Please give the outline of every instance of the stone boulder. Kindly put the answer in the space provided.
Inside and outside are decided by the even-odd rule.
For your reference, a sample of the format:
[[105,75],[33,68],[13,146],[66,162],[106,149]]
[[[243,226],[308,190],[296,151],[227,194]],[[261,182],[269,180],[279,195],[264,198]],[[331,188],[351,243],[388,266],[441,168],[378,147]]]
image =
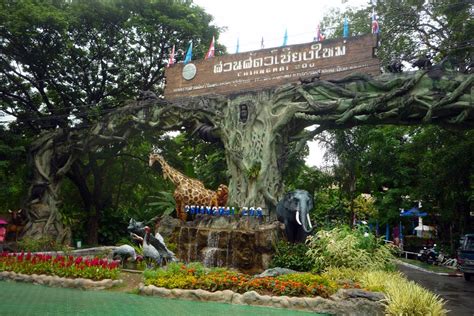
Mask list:
[[275,268],[268,269],[261,273],[254,276],[254,278],[273,277],[275,277],[281,275],[291,274],[295,273],[299,273],[300,272],[290,269],[277,267]]

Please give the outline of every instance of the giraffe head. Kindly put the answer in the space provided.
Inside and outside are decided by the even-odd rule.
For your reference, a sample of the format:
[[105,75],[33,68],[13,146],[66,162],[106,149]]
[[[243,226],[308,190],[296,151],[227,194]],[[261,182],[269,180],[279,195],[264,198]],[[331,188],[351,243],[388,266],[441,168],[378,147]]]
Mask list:
[[163,159],[163,158],[160,154],[161,150],[155,145],[153,145],[152,151],[149,156],[149,166],[152,167],[155,162],[158,161],[161,163],[161,162]]
[[157,154],[159,153],[152,152],[151,154],[150,152],[149,159],[149,165],[151,168],[156,161],[160,161],[162,159],[161,155]]
[[227,206],[228,194],[229,191],[227,186],[221,183],[216,191],[216,194],[217,198],[218,206]]

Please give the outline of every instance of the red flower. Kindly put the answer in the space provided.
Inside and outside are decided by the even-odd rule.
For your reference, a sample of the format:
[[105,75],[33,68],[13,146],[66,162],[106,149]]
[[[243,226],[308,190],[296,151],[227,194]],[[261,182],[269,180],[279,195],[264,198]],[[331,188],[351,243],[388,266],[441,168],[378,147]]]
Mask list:
[[77,265],[79,265],[83,260],[82,256],[80,256],[76,258],[75,263]]

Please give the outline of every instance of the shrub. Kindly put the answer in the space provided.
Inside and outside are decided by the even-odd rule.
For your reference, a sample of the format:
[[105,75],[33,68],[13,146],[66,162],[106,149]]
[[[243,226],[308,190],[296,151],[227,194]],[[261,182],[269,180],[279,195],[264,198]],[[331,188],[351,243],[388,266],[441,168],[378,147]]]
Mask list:
[[444,308],[444,300],[413,282],[407,280],[400,272],[374,271],[367,271],[363,272],[345,268],[331,268],[322,274],[327,278],[334,281],[343,280],[349,280],[353,282],[360,282],[362,287],[371,291],[376,291],[383,292],[386,297],[385,302],[387,315],[446,315],[447,311]]
[[309,249],[307,245],[302,243],[298,244],[294,244],[283,241],[279,241],[275,248],[275,252],[276,252],[270,265],[270,267],[277,267],[286,268],[298,271],[306,272],[311,270],[313,266],[313,262],[311,258],[306,254]]
[[376,271],[372,272],[365,272],[361,277],[361,282],[363,286],[373,291],[380,291],[385,293],[386,299],[386,312],[390,315],[431,315],[435,316],[442,315],[446,315],[447,311],[444,308],[444,300],[412,281],[408,281],[402,274],[397,272],[387,273],[384,271]]
[[317,275],[310,273],[298,273],[296,274],[291,274],[281,275],[277,277],[278,280],[283,281],[288,281],[297,282],[309,287],[311,292],[314,288],[317,295],[327,297],[336,292],[338,287],[335,282],[321,275]]
[[236,292],[245,292],[247,284],[249,280],[248,275],[243,274],[231,271],[213,271],[208,273],[201,276],[196,283],[196,288],[211,291],[215,291],[228,289],[232,290]]
[[313,260],[314,266],[314,271],[319,272],[323,271],[331,267],[342,267],[360,270],[390,270],[394,268],[392,261],[393,257],[391,247],[382,243],[382,241],[371,234],[360,230],[353,230],[347,227],[338,227],[329,231],[321,230],[314,236],[308,236],[308,244],[309,248],[306,254]]
[[444,303],[445,301],[438,296],[425,289],[414,282],[405,280],[405,282],[396,282],[392,279],[385,284],[385,291],[387,299],[387,303],[386,312],[390,315],[431,315],[433,316],[446,315],[448,311],[444,309]]
[[54,251],[67,251],[67,246],[58,243],[53,239],[49,237],[43,237],[36,239],[28,237],[23,237],[18,243],[18,247],[21,251],[28,252]]
[[361,273],[358,271],[354,270],[350,268],[340,268],[330,267],[321,275],[331,281],[335,282],[346,281],[354,282],[358,282]]

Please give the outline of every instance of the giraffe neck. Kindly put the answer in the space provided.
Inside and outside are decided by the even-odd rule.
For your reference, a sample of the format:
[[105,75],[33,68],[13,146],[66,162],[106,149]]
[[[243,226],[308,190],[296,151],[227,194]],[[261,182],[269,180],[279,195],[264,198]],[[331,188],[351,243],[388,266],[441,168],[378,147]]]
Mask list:
[[185,176],[177,170],[172,167],[165,161],[163,157],[159,156],[157,156],[157,160],[161,165],[163,170],[164,178],[168,178],[172,181],[175,186],[177,186],[183,183],[187,178],[186,176]]

